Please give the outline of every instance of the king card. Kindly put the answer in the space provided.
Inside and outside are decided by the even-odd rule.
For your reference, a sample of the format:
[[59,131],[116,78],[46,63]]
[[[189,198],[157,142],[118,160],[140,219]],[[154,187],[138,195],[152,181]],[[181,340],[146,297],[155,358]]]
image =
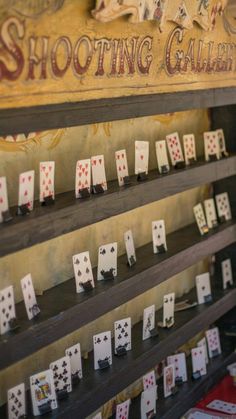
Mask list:
[[39,306],[38,306],[36,298],[32,280],[31,274],[27,274],[22,280],[21,278],[21,286],[23,294],[26,309],[29,321],[30,320],[31,320],[39,314],[40,312]]
[[30,170],[32,171],[25,172],[20,174],[19,179],[19,187],[18,202],[18,206],[27,205],[27,208],[31,211],[33,210],[34,200],[34,180],[35,174],[34,170]]
[[187,134],[183,136],[183,138],[184,152],[186,165],[189,165],[192,161],[196,161],[196,151],[195,142],[195,138],[194,134]]
[[198,373],[202,376],[207,374],[205,356],[205,352],[203,348],[201,347],[196,347],[191,350],[192,366],[192,370],[193,374]]
[[79,342],[71,347],[66,349],[65,354],[65,355],[69,357],[70,361],[71,374],[72,378],[77,377],[80,379],[82,379],[83,375],[82,369],[81,350]]
[[219,331],[218,327],[215,327],[206,331],[206,336],[208,348],[209,358],[212,358],[220,354],[221,354],[221,346],[220,342]]
[[226,191],[225,193],[217,194],[215,197],[218,215],[220,220],[225,221],[225,220],[227,221],[232,219],[231,211],[228,194]]
[[46,162],[40,162],[40,169],[39,167],[40,173],[40,196],[39,198],[40,202],[44,202],[45,198],[47,198],[51,196],[54,201],[55,197],[54,183],[55,171],[55,162],[53,161],[50,161]]
[[76,292],[79,293],[83,292],[86,288],[86,284],[87,284],[93,288],[94,288],[94,281],[92,268],[90,258],[89,252],[87,251],[73,256],[72,261],[73,259],[73,265],[75,278],[76,286]]
[[196,276],[195,281],[196,279],[196,288],[197,292],[198,304],[201,304],[209,302],[212,300],[211,293],[210,275],[209,272],[208,272]]
[[93,186],[100,185],[103,189],[105,192],[107,189],[107,185],[105,169],[104,156],[102,155],[97,155],[99,156],[95,156],[91,157],[92,174],[92,178]]
[[8,390],[7,394],[8,402],[8,419],[18,419],[24,417],[26,417],[26,411],[25,390],[25,385],[26,384],[22,383],[21,384],[14,387]]
[[130,230],[128,230],[128,231],[124,233],[124,238],[126,250],[128,262],[129,266],[133,266],[136,262],[136,255],[134,243],[132,231]]
[[209,230],[208,229],[205,216],[203,209],[202,204],[198,203],[200,204],[195,205],[193,209],[195,218],[197,223],[200,234],[203,235],[207,233],[208,233]]
[[160,173],[161,174],[169,172],[170,168],[168,158],[166,145],[166,141],[164,140],[160,141],[158,141],[155,143],[156,147],[156,155],[157,159],[158,169]]
[[124,178],[129,176],[127,159],[126,152],[126,150],[124,149],[122,150],[116,151],[115,155],[116,163],[117,175],[119,186],[124,186]]
[[101,368],[102,370],[102,362],[106,362],[110,365],[112,365],[112,356],[111,337],[111,333],[112,332],[108,331],[93,336],[94,359],[94,369],[96,370]]
[[216,211],[214,200],[215,199],[211,198],[204,201],[204,204],[206,217],[208,228],[211,229],[217,226],[218,225]]
[[143,389],[144,391],[149,389],[155,387],[156,385],[155,371],[153,370],[144,375],[142,381],[143,379]]
[[137,175],[141,173],[149,174],[148,173],[149,151],[149,142],[147,141],[135,141],[135,174]]
[[144,391],[143,391],[141,395],[141,419],[144,419],[151,418],[155,417],[156,411],[156,399],[157,391],[157,387],[156,385]]
[[169,365],[165,367],[164,366],[163,372],[164,390],[164,397],[166,398],[168,397],[172,394],[172,390],[175,386],[175,369],[174,365]]
[[233,278],[232,271],[231,260],[228,258],[221,262],[222,277],[223,283],[223,288],[224,290],[228,288],[228,286],[233,286]]
[[207,132],[204,132],[204,141],[205,159],[206,161],[213,160],[219,160],[220,158],[220,151],[218,135],[217,135],[216,131],[211,131]]
[[115,322],[114,325],[114,330],[115,350],[115,354],[117,354],[117,350],[123,348],[127,351],[131,350],[131,319],[130,317]]
[[177,164],[184,161],[183,153],[182,150],[180,142],[179,135],[177,132],[171,134],[166,136],[166,139],[169,153],[171,161],[172,166],[176,166],[176,164]]
[[129,417],[129,411],[130,403],[130,399],[129,399],[124,402],[119,404],[117,404],[116,409],[116,419],[128,419]]
[[142,339],[145,340],[151,337],[151,335],[150,331],[154,329],[155,327],[155,305],[152,305],[144,309],[143,314],[143,328]]
[[0,329],[1,335],[10,331],[11,328],[10,325],[11,320],[16,318],[15,308],[14,295],[13,286],[8,286],[0,291]]
[[9,207],[8,200],[7,188],[6,177],[0,177],[0,224],[3,220],[2,213],[8,211]]
[[167,361],[168,365],[174,365],[175,369],[175,379],[177,382],[177,379],[182,380],[182,382],[186,382],[187,380],[187,372],[186,361],[186,357],[185,353],[180,353],[175,355],[167,357]]
[[113,276],[113,277],[117,276],[117,242],[116,242],[100,246],[98,252],[98,262],[97,277],[97,281],[106,279],[106,275],[109,274]]
[[153,246],[153,250],[154,254],[166,252],[167,251],[166,236],[165,228],[165,224],[164,220],[160,220],[158,221],[153,221],[152,224],[152,230]]
[[65,356],[50,364],[50,369],[52,370],[55,389],[58,399],[62,398],[62,394],[64,394],[68,393],[72,391],[71,372],[70,360],[69,356]]
[[33,410],[34,417],[35,416],[41,415],[57,408],[57,401],[54,383],[53,378],[53,373],[51,369],[50,369],[34,375],[30,377],[30,387]]
[[76,168],[75,188],[75,192],[76,198],[82,198],[81,190],[87,189],[90,194],[91,192],[91,163],[90,159],[84,159],[86,160],[81,160],[77,161]]

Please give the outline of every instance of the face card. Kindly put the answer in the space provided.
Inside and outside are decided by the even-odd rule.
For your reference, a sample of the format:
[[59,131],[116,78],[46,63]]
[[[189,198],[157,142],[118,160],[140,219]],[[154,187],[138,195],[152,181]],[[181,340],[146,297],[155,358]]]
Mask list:
[[105,245],[103,245],[99,247],[98,256],[98,265],[97,276],[97,280],[102,280],[104,279],[103,274],[105,272],[112,272],[113,276],[117,276],[117,242],[116,242]]
[[171,395],[172,393],[172,388],[176,387],[175,386],[175,366],[173,365],[169,365],[166,367],[164,367],[163,372],[164,391],[164,396],[165,398]]
[[223,283],[223,289],[227,289],[227,288],[228,285],[232,286],[233,284],[233,279],[232,270],[231,261],[229,258],[221,262],[222,277]]
[[208,228],[210,229],[216,226],[217,224],[217,218],[215,205],[213,197],[204,201],[204,205],[206,217]]
[[38,306],[36,298],[32,280],[31,274],[27,274],[22,280],[21,278],[21,286],[25,304],[26,309],[29,320],[33,319],[36,316],[40,313],[40,310]]
[[0,177],[0,224],[3,220],[2,216],[2,212],[4,212],[8,210],[9,208],[8,200],[7,189],[6,177]]
[[166,142],[165,140],[161,140],[163,141],[158,141],[155,143],[156,147],[156,153],[158,168],[159,171],[162,175],[162,168],[165,166],[168,172],[170,169],[167,153]]
[[221,354],[221,346],[220,342],[219,331],[218,327],[216,327],[206,331],[206,336],[208,348],[209,358],[212,358],[217,355]]
[[198,304],[202,304],[206,302],[208,297],[211,296],[211,291],[210,276],[209,272],[208,272],[196,276],[196,288],[197,292]]
[[80,191],[81,190],[86,188],[87,189],[91,192],[91,163],[90,159],[84,159],[86,160],[81,160],[77,161],[76,168],[75,190],[75,192],[76,198],[80,198],[82,197]]
[[20,174],[19,179],[19,187],[18,202],[18,206],[25,205],[27,205],[28,209],[31,211],[33,210],[34,200],[34,178],[35,174],[34,170],[30,170],[32,171],[25,172]]
[[136,255],[134,243],[132,231],[130,230],[128,230],[128,231],[124,233],[124,238],[126,250],[129,266],[132,266],[136,261]]
[[202,204],[198,203],[193,209],[195,218],[201,235],[203,235],[208,232],[208,229],[205,216],[203,209]]
[[82,379],[83,375],[82,371],[82,367],[81,352],[80,344],[78,343],[67,349],[66,348],[65,355],[69,357],[70,361],[71,375],[74,376],[78,376],[79,379]]
[[90,282],[93,288],[94,288],[94,281],[92,269],[89,252],[87,251],[86,251],[73,256],[72,261],[73,259],[73,265],[76,284],[76,293],[80,293],[84,291],[84,289],[82,285],[83,283]]
[[153,246],[153,250],[154,254],[156,254],[160,252],[159,248],[162,246],[164,246],[165,251],[167,251],[166,236],[165,228],[165,224],[164,220],[161,220],[157,221],[153,221],[152,224],[152,230]]
[[94,368],[95,370],[99,369],[99,365],[98,361],[107,360],[109,363],[109,365],[112,365],[112,356],[111,337],[111,333],[112,332],[108,331],[93,336],[94,359]]
[[30,387],[33,410],[34,417],[42,414],[43,409],[49,406],[53,410],[57,408],[57,402],[55,388],[53,378],[53,373],[50,369],[43,372],[34,375],[30,377]]
[[163,302],[163,327],[170,327],[174,325],[174,311],[175,297],[175,293],[169,293],[171,294],[164,295]]
[[116,151],[115,154],[116,163],[117,175],[119,186],[123,186],[124,184],[124,177],[125,177],[129,176],[127,159],[126,152],[126,150],[124,149],[122,150]]
[[156,384],[155,372],[154,370],[150,371],[150,372],[143,376],[143,389],[144,391],[154,387]]
[[10,320],[16,318],[15,309],[14,294],[13,290],[13,286],[10,286],[5,288],[0,291],[0,330],[2,335],[10,330],[10,323],[9,325]]
[[25,385],[26,384],[22,383],[21,384],[12,388],[8,390],[7,394],[8,400],[8,419],[18,419],[18,418],[26,416],[26,412],[25,391]]
[[197,344],[198,347],[202,347],[204,349],[205,355],[205,361],[207,365],[209,361],[208,357],[208,353],[206,339],[205,337],[201,339]]
[[65,356],[50,364],[50,369],[51,369],[53,373],[53,377],[56,394],[61,391],[65,391],[68,393],[72,391],[71,373],[70,358],[69,356]]
[[187,374],[186,361],[186,357],[185,353],[180,353],[175,355],[167,357],[167,361],[168,365],[174,365],[175,369],[175,379],[180,378],[182,378],[183,382],[186,382],[187,380]]
[[232,218],[231,211],[228,194],[227,192],[216,195],[215,197],[218,215],[220,217],[218,218],[225,217],[225,220],[231,220]]
[[141,395],[141,419],[153,418],[156,413],[156,401],[157,387],[156,385],[151,388],[143,391]]
[[225,401],[216,399],[216,400],[211,401],[206,407],[210,409],[215,410],[232,415],[236,415],[236,403],[225,402]]
[[148,174],[149,153],[149,142],[147,141],[135,141],[135,174],[137,175],[140,173],[144,173]]
[[53,199],[55,199],[54,181],[55,173],[55,162],[53,161],[49,161],[47,162],[40,162],[40,196],[39,198],[40,202],[44,202],[44,199],[47,197],[52,196]]
[[217,135],[216,131],[210,131],[208,132],[204,132],[204,144],[205,156],[205,160],[208,161],[210,160],[210,156],[215,156],[219,161],[220,157],[220,151],[218,135]]
[[92,181],[94,186],[97,185],[101,185],[104,191],[108,190],[107,189],[107,185],[105,169],[104,156],[102,155],[97,155],[99,156],[95,156],[91,157],[92,175]]
[[152,305],[144,309],[143,314],[143,328],[142,339],[145,340],[151,337],[150,331],[155,328],[155,305]]
[[166,136],[166,139],[169,153],[171,161],[172,166],[175,166],[177,163],[185,161],[184,160],[184,159],[180,142],[179,136],[177,132],[171,134]]
[[131,350],[131,317],[114,322],[114,329],[115,349],[115,354],[117,353],[117,349],[120,347],[124,347],[127,351]]
[[194,134],[187,134],[183,136],[183,141],[184,149],[185,161],[188,166],[190,162],[190,160],[194,159],[192,160],[196,161],[196,151],[195,142],[195,138]]
[[205,375],[207,374],[205,358],[205,352],[202,347],[196,347],[191,350],[192,365],[192,369],[193,373],[198,372],[199,372],[201,376]]
[[221,155],[226,155],[228,154],[226,150],[225,138],[223,129],[218,129],[217,131],[216,129],[217,136],[218,134],[219,146]]
[[117,404],[116,409],[116,419],[128,419],[129,415],[130,399],[129,399],[124,402],[119,404]]

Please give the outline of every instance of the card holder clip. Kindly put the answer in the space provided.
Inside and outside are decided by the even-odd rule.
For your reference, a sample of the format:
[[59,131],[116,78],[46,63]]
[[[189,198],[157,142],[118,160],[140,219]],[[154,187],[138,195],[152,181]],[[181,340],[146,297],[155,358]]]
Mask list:
[[78,370],[77,372],[71,375],[72,383],[73,386],[77,385],[81,380],[78,374]]
[[212,222],[212,226],[213,228],[217,228],[218,227],[218,223],[217,220],[213,220]]
[[201,374],[200,371],[196,371],[192,373],[192,378],[193,380],[197,380],[201,378]]
[[163,175],[167,174],[169,171],[169,169],[167,165],[164,165],[160,167],[160,173]]
[[231,289],[234,288],[233,284],[229,281],[226,282],[226,287],[227,289]]
[[149,330],[150,336],[152,338],[157,337],[159,335],[158,328],[156,327],[152,328],[154,329]]
[[110,366],[108,359],[103,359],[105,360],[98,360],[99,369],[102,370],[109,368]]
[[173,396],[177,394],[178,392],[179,391],[177,386],[175,385],[173,388],[172,386],[171,393]]
[[133,255],[131,256],[130,256],[128,264],[130,267],[134,266],[136,263],[136,261]]
[[146,413],[146,418],[149,419],[155,419],[156,418],[156,414],[154,410],[152,410]]
[[162,245],[156,246],[156,248],[158,252],[158,254],[161,254],[166,253],[166,249],[164,244],[160,244]]
[[51,407],[51,401],[50,401],[46,402],[47,403],[40,405],[42,406],[38,406],[39,411],[41,415],[51,412],[52,408]]
[[220,224],[221,223],[222,223],[226,222],[226,218],[225,215],[223,215],[219,217]]
[[126,346],[118,346],[116,349],[116,356],[121,357],[127,355],[127,351],[125,347]]
[[31,309],[32,313],[34,318],[38,316],[40,314],[40,310],[38,304],[34,304]]
[[20,327],[18,323],[16,318],[11,318],[13,319],[10,319],[9,323],[10,331],[14,331],[18,329]]
[[193,165],[195,163],[195,159],[193,158],[189,158],[188,161],[189,165]]
[[115,269],[112,268],[108,271],[102,271],[101,273],[103,277],[103,280],[114,280],[113,270]]
[[10,222],[13,218],[9,210],[5,210],[7,211],[3,211],[2,214],[2,218],[4,223]]
[[184,161],[179,161],[181,162],[177,162],[174,166],[174,168],[178,170],[179,169],[184,169],[186,166]]
[[217,161],[218,159],[217,160],[217,155],[216,154],[212,154],[208,156],[210,161]]
[[50,196],[45,197],[43,203],[42,201],[42,206],[50,206],[54,204],[55,202],[54,198],[53,200],[53,195],[48,195]]
[[204,303],[208,303],[212,302],[212,295],[210,294],[205,296],[204,297]]
[[18,206],[17,211],[17,215],[19,215],[24,216],[29,214],[30,212],[30,211],[27,204],[23,204],[23,205]]
[[181,386],[183,383],[183,378],[182,377],[178,377],[178,375],[175,379],[175,385],[177,386]]
[[129,176],[125,176],[123,179],[124,183],[124,186],[130,186],[131,184],[131,180]]
[[84,189],[80,189],[79,192],[81,198],[84,199],[85,199],[90,197],[90,193],[89,188],[82,188]]
[[60,400],[68,398],[69,394],[67,390],[67,388],[63,388],[65,389],[58,390],[56,393],[57,395],[57,399]]
[[85,292],[88,292],[94,289],[93,288],[92,282],[93,281],[89,280],[85,282],[80,282],[79,285],[83,288]]
[[138,174],[137,179],[138,182],[142,182],[148,180],[148,174],[147,176],[146,172],[142,172]]
[[93,185],[93,193],[95,194],[99,194],[104,193],[104,190],[102,185],[100,184],[95,184],[97,185]]
[[212,356],[213,358],[219,356],[219,354],[220,354],[218,349],[216,349],[212,351]]

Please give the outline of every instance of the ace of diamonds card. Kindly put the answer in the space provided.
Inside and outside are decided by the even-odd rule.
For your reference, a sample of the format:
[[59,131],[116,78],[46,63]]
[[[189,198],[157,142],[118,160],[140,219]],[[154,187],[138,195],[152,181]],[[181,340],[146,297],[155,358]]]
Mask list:
[[53,201],[55,198],[54,184],[55,168],[55,162],[53,161],[48,161],[46,162],[40,162],[40,169],[39,167],[40,173],[40,196],[39,198],[40,202],[44,202],[45,198],[52,196]]
[[81,160],[77,161],[76,168],[75,193],[76,197],[77,198],[82,198],[80,191],[84,189],[88,189],[89,193],[91,192],[91,163],[90,159],[84,159],[86,160]]
[[7,184],[6,181],[6,177],[0,177],[0,224],[3,220],[2,213],[8,210],[9,206],[8,205]]
[[32,171],[25,172],[20,174],[19,179],[19,187],[18,202],[18,206],[25,205],[27,205],[28,209],[31,211],[33,210],[34,198],[34,180],[35,174],[34,170],[30,170]]

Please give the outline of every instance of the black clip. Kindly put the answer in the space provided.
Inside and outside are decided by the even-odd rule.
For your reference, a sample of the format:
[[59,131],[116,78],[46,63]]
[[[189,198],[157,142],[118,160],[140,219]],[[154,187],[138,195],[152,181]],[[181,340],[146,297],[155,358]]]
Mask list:
[[118,346],[116,349],[116,354],[119,358],[120,357],[127,355],[127,351],[125,347],[126,346]]
[[220,224],[221,223],[222,223],[226,222],[226,218],[225,215],[223,215],[219,217]]
[[195,163],[195,159],[194,158],[190,158],[188,159],[189,165],[193,165]]
[[16,318],[11,318],[13,319],[10,319],[9,323],[10,331],[14,331],[20,327],[18,323]]
[[204,297],[204,303],[208,303],[212,302],[212,295],[210,294],[205,296]]
[[202,227],[202,231],[204,235],[209,233],[209,229],[207,225],[205,225]]
[[173,388],[172,386],[171,393],[173,396],[179,391],[177,386],[174,386]]
[[200,371],[196,371],[192,373],[192,378],[193,380],[197,380],[201,378],[201,374]]
[[112,268],[108,271],[101,271],[101,275],[103,276],[103,280],[114,280],[113,270],[115,269]]
[[8,222],[12,220],[13,218],[9,210],[4,211],[2,212],[2,216],[3,222],[7,223]]
[[89,292],[89,291],[93,290],[92,280],[89,280],[85,282],[80,282],[79,285],[83,288],[85,292]]
[[38,316],[40,314],[40,310],[38,304],[34,304],[31,309],[32,313],[34,318]]
[[43,203],[42,201],[42,206],[49,206],[54,204],[55,202],[54,198],[53,200],[53,195],[48,195],[50,196],[45,197]]
[[126,176],[123,178],[124,186],[128,186],[131,185],[131,181],[129,176]]
[[222,153],[222,157],[225,158],[229,157],[229,153],[227,151],[223,151]]
[[17,215],[25,216],[26,215],[30,213],[30,211],[27,204],[23,204],[23,205],[18,206],[17,211]]
[[103,359],[105,360],[98,360],[99,369],[101,369],[101,370],[109,368],[110,366],[108,359]]
[[19,415],[18,419],[27,419],[27,415],[24,414],[20,416]]
[[62,390],[57,390],[57,392],[56,392],[58,400],[60,400],[68,398],[69,393],[68,393],[67,389],[67,385],[66,388],[60,389]]
[[51,401],[49,401],[44,404],[40,406],[38,406],[38,408],[41,415],[42,413],[42,415],[47,413],[51,411],[52,410],[51,407]]
[[175,379],[175,385],[177,386],[181,386],[183,383],[183,378],[182,377],[178,377],[178,375]]
[[212,351],[212,356],[213,358],[218,356],[219,354],[219,350],[217,349],[213,350]]
[[217,160],[217,155],[216,154],[212,154],[208,156],[210,161],[217,161],[218,159]]
[[77,385],[81,380],[79,376],[78,372],[75,373],[71,375],[72,383],[73,386]]
[[213,220],[212,223],[212,227],[214,228],[218,227],[218,224],[217,220]]
[[146,172],[142,172],[138,174],[137,179],[138,182],[142,182],[148,180],[148,174],[147,176]]
[[162,245],[156,246],[156,247],[159,254],[167,253],[166,252],[166,248],[165,248],[164,244],[160,244]]
[[149,419],[155,419],[156,417],[155,411],[152,409],[152,410],[146,413],[146,418]]
[[97,184],[93,186],[93,193],[95,194],[99,194],[104,193],[104,190],[101,184]]
[[163,175],[168,173],[169,171],[169,169],[167,165],[162,165],[164,166],[161,166],[160,171],[161,175],[162,173]]
[[128,265],[131,267],[136,264],[136,261],[133,255],[131,256],[130,256],[129,260]]
[[150,330],[149,329],[150,337],[153,338],[159,335],[158,329],[156,327],[154,328]]
[[84,198],[88,198],[90,197],[90,193],[89,188],[82,188],[84,189],[80,189],[79,192],[81,198],[86,199]]
[[226,288],[228,289],[232,289],[233,288],[233,284],[229,281],[227,281],[226,284]]
[[173,318],[171,315],[171,317],[167,319],[167,317],[165,321],[166,325],[166,328],[170,328],[171,327],[175,324],[173,322]]
[[177,162],[174,167],[174,168],[178,170],[179,169],[184,169],[186,166],[184,161],[179,161],[181,162]]

